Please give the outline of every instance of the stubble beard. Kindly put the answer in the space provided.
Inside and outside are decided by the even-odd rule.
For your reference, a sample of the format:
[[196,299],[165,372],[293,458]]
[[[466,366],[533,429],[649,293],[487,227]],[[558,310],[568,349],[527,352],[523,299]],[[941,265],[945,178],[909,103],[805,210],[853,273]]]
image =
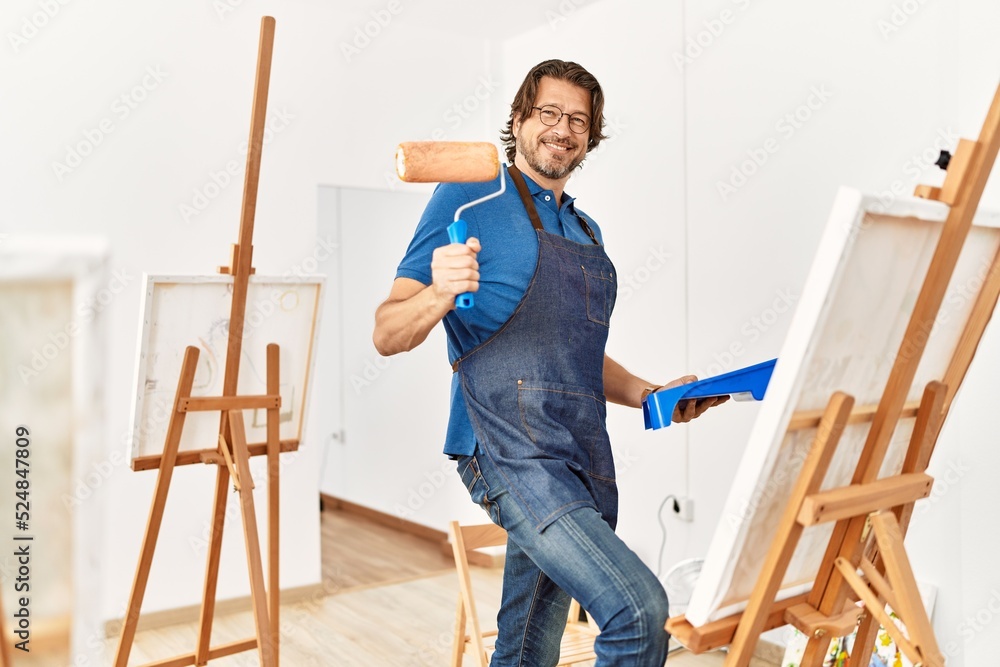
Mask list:
[[542,138],[537,139],[535,145],[527,145],[526,141],[519,137],[516,140],[516,148],[525,158],[528,165],[537,173],[547,178],[555,180],[561,180],[567,176],[582,163],[586,156],[586,152],[568,163],[559,162],[554,156],[548,160],[542,157],[539,146]]

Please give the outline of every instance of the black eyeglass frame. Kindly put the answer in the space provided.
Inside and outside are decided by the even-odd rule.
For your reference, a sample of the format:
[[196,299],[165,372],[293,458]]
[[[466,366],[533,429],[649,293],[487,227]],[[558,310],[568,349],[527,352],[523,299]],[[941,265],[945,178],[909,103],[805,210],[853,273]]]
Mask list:
[[[569,113],[565,112],[553,105],[545,105],[543,106],[532,106],[531,110],[539,110],[539,121],[544,125],[551,127],[557,126],[560,123],[563,116],[569,117],[568,124],[570,130],[576,134],[583,134],[588,132],[591,125],[591,118],[585,114],[579,113]],[[543,111],[549,109],[559,113],[559,115],[553,123],[545,123]],[[582,130],[577,130],[573,124],[574,119],[578,120],[583,119],[585,125]]]

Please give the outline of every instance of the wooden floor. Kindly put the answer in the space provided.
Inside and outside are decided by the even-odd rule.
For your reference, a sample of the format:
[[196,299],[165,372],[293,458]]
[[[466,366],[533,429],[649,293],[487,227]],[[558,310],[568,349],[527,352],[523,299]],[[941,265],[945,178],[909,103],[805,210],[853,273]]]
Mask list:
[[[404,535],[348,512],[325,510],[322,517],[325,596],[282,606],[281,625],[281,665],[288,667],[440,667],[448,664],[458,580],[450,560],[442,555],[439,546],[420,538]],[[138,632],[129,664],[136,665],[192,651],[195,644],[196,623]],[[473,584],[485,626],[495,625],[495,610],[499,603],[501,572],[497,569],[474,568]],[[249,611],[215,619],[213,643],[218,644],[253,636],[252,618]],[[698,667],[721,666],[725,655],[718,653],[696,656],[680,652],[669,657],[669,667]],[[246,653],[210,662],[213,667],[242,667],[259,664],[252,653]],[[114,640],[109,640],[110,655],[114,649]]]

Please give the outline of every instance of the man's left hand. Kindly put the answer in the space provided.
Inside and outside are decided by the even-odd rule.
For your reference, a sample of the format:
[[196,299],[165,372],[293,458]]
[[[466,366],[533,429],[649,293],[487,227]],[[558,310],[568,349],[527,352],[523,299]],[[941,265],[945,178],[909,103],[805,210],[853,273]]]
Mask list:
[[[679,401],[674,410],[671,420],[676,423],[685,423],[697,418],[710,408],[726,402],[730,397],[727,395],[723,396],[683,400]],[[696,381],[697,377],[693,375],[688,375],[677,379],[665,385],[660,389],[669,389]]]

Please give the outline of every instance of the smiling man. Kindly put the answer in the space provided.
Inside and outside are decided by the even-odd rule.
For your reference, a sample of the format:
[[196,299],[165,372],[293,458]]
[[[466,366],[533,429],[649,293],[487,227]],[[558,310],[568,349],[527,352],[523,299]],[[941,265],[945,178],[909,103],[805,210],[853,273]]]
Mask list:
[[[602,629],[595,646],[599,665],[650,667],[665,663],[667,650],[667,598],[655,576],[614,532],[619,509],[614,464],[605,422],[607,401],[638,408],[646,394],[661,387],[632,374],[604,353],[617,287],[616,272],[603,247],[600,229],[563,190],[572,173],[602,140],[604,96],[598,81],[577,63],[549,60],[531,69],[515,96],[502,137],[510,164],[501,175],[509,184],[505,194],[463,212],[470,234],[466,244],[449,244],[446,230],[459,206],[496,190],[495,184],[441,184],[435,191],[399,268],[388,298],[378,309],[373,340],[380,353],[388,355],[416,348],[438,322],[444,322],[453,377],[449,426],[443,451],[454,459],[472,499],[509,533],[493,667],[555,665],[571,597],[577,599]],[[690,421],[721,400],[708,399],[679,405],[674,421]],[[474,308],[455,310],[456,295],[477,292]],[[686,375],[667,386],[695,379]]]

